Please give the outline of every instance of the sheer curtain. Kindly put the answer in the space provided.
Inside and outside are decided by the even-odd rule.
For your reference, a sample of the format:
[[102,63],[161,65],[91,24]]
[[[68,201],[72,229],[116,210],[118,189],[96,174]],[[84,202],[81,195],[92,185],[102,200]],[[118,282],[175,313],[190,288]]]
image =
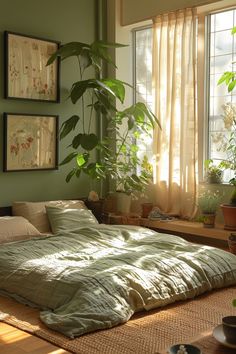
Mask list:
[[196,38],[195,28],[196,26],[194,10],[190,9],[186,9],[156,17],[153,22],[153,71],[154,99],[155,113],[160,120],[162,128],[161,132],[158,127],[154,133],[154,153],[156,157],[156,165],[154,168],[154,176],[156,199],[156,203],[163,212],[177,215],[184,218],[189,218],[193,217],[196,210],[197,162],[197,129],[196,96],[195,64]]

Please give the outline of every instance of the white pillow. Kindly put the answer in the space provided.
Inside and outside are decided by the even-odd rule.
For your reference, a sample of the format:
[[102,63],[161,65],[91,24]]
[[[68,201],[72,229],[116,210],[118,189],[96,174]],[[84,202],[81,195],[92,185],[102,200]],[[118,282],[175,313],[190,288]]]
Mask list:
[[42,233],[50,233],[51,229],[49,221],[46,212],[45,206],[52,206],[64,208],[77,209],[87,209],[83,201],[79,200],[59,200],[55,201],[31,202],[13,202],[12,211],[13,215],[18,216],[22,216],[26,218],[32,224]]
[[90,210],[78,209],[67,208],[63,208],[51,206],[46,206],[47,213],[53,233],[55,234],[61,231],[65,231],[72,230],[84,225],[84,224],[94,226],[94,224],[98,224],[98,221]]
[[26,219],[23,217],[13,216],[8,216],[4,217],[0,217],[0,244],[10,242],[27,239],[29,239],[36,236],[42,236],[38,230]]

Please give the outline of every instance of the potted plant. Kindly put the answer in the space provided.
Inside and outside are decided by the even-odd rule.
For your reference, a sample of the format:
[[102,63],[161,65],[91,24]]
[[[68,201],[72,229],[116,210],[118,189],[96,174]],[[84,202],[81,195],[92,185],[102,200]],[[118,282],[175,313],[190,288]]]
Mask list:
[[216,212],[219,206],[221,198],[218,192],[214,192],[214,193],[208,190],[208,191],[203,192],[198,198],[198,206],[200,210],[203,217],[203,223],[204,227],[209,228],[213,228],[215,224],[215,222]]
[[[83,173],[94,179],[105,179],[109,177],[116,181],[118,190],[122,190],[127,194],[136,191],[142,191],[144,187],[148,183],[150,174],[144,167],[137,173],[137,167],[140,163],[138,145],[134,142],[143,134],[149,134],[156,124],[160,125],[157,118],[144,103],[139,102],[127,108],[119,110],[115,107],[117,99],[122,106],[124,104],[126,88],[131,86],[117,79],[102,77],[104,64],[115,65],[109,54],[110,49],[124,46],[116,43],[108,43],[101,41],[96,41],[90,45],[79,42],[72,42],[64,45],[49,58],[48,66],[59,56],[62,61],[74,56],[77,60],[79,78],[72,85],[69,97],[73,104],[80,103],[78,115],[73,115],[63,122],[60,131],[60,139],[64,139],[69,134],[73,133],[69,147],[71,150],[67,157],[62,161],[61,166],[74,160],[74,166],[67,176],[65,181],[69,182],[73,176],[79,177]],[[105,138],[96,132],[97,120],[103,126],[107,128]]]
[[218,184],[222,183],[223,165],[222,167],[220,163],[218,166],[214,164],[212,159],[208,159],[204,161],[205,172],[206,182],[212,184]]

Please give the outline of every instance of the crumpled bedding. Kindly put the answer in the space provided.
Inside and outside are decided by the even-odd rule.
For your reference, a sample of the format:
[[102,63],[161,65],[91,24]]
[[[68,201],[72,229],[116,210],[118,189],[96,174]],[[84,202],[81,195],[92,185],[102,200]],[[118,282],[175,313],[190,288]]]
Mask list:
[[190,243],[179,237],[160,233],[144,228],[135,226],[84,225],[78,228],[52,236],[48,236],[6,244],[0,247],[0,294],[12,297],[23,303],[40,308],[40,319],[50,328],[56,330],[71,338],[100,329],[109,328],[128,321],[135,312],[164,306],[170,303],[191,298],[210,290],[236,284],[236,256],[216,248]]

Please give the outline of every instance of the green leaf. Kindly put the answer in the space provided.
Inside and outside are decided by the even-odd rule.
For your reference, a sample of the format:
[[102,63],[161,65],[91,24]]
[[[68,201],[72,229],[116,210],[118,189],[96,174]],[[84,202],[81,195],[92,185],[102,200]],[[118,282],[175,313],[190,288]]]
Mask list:
[[51,56],[48,60],[46,66],[49,66],[50,65],[57,59],[58,55],[58,51],[56,51],[56,52],[51,55]]
[[81,140],[82,134],[79,134],[75,136],[72,141],[72,147],[75,149],[77,149],[81,143]]
[[135,124],[135,119],[133,117],[129,117],[128,120],[128,128],[129,130],[133,129],[133,128]]
[[[99,90],[95,89],[94,91],[96,96],[98,100],[98,104],[99,106],[104,108],[106,112],[107,111],[112,111],[116,112],[117,110],[114,104],[114,99],[106,92]],[[95,104],[96,106],[96,103]]]
[[84,166],[87,162],[87,160],[84,154],[78,154],[77,157],[77,165],[80,167]]
[[236,26],[232,28],[231,33],[232,35],[236,33]]
[[67,164],[68,163],[74,158],[77,156],[77,152],[73,152],[69,154],[60,164],[61,165]]
[[87,68],[92,65],[92,62],[90,50],[88,48],[84,48],[81,50],[80,57],[80,63],[82,71],[83,71]]
[[103,47],[105,46],[101,45],[99,41],[95,41],[97,42],[92,43],[91,48],[91,58],[94,63],[94,65],[100,69],[101,69],[101,62],[104,61],[116,67],[116,66],[109,53],[108,52],[108,47]]
[[123,82],[119,80],[115,79],[108,79],[110,80],[105,79],[101,81],[106,84],[105,85],[111,89],[114,94],[121,102],[122,103],[124,102],[125,94],[125,87]]
[[70,95],[71,100],[74,105],[80,98],[81,98],[85,91],[89,88],[88,83],[89,80],[84,80],[86,81],[82,81],[74,83],[71,90]]
[[66,182],[68,183],[74,175],[76,173],[76,169],[74,167],[74,169],[70,171],[66,177]]
[[234,307],[236,307],[236,299],[234,299],[233,302],[232,302]]
[[74,130],[80,118],[79,116],[75,115],[74,115],[64,122],[63,123],[60,130],[61,130],[60,135],[60,139],[62,139],[66,136],[73,130]]
[[131,151],[136,153],[137,151],[138,153],[139,147],[136,145],[132,144],[130,148],[131,148]]
[[114,48],[127,47],[128,45],[112,42],[108,42],[100,40],[97,41],[93,43],[97,45],[95,46],[98,46],[106,48]]
[[81,145],[85,150],[89,151],[93,149],[98,145],[98,140],[99,142],[97,135],[93,134],[82,134],[81,137]]
[[61,57],[62,60],[72,56],[79,56],[84,48],[89,48],[91,47],[87,44],[80,42],[70,42],[60,47],[49,59],[47,63],[47,65],[49,65],[54,61],[55,61],[57,57]]
[[96,80],[97,87],[98,89],[102,88],[113,96],[116,97],[116,96],[112,89],[107,85],[105,83],[102,79],[102,81],[100,80]]
[[81,169],[78,168],[76,171],[76,177],[79,178],[81,173]]
[[228,92],[231,92],[234,88],[236,85],[236,80],[233,80],[228,86]]
[[219,80],[218,79],[217,85],[219,85],[223,83],[226,79],[227,77],[228,79],[228,76],[229,72],[224,72],[226,73],[223,73]]

